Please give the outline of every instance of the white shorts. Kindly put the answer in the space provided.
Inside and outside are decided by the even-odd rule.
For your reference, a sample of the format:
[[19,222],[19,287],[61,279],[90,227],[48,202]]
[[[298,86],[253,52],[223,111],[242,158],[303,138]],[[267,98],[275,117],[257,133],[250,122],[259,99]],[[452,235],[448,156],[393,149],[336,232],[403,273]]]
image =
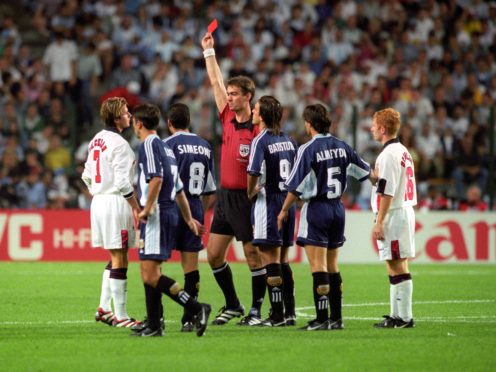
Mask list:
[[132,210],[128,202],[120,195],[95,195],[92,200],[91,207],[91,225],[92,247],[102,247],[106,249],[118,249],[135,247],[136,239]]
[[407,207],[389,210],[389,211],[384,222],[384,240],[377,240],[377,244],[379,251],[379,257],[382,261],[395,259],[415,257],[415,244],[414,240],[415,226],[415,216],[413,207]]

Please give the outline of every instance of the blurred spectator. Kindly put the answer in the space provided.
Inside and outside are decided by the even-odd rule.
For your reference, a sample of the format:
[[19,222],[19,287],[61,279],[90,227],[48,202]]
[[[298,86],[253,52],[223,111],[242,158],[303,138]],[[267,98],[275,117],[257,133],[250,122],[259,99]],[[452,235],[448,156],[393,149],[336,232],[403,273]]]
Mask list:
[[49,141],[49,145],[44,157],[45,161],[45,165],[48,170],[55,173],[67,171],[72,164],[72,157],[69,151],[62,144],[60,136],[57,134],[52,134]]
[[466,199],[461,201],[459,205],[458,210],[463,211],[475,211],[482,212],[488,210],[488,206],[481,198],[481,189],[475,185],[471,185],[467,190],[466,195]]
[[19,202],[18,207],[24,209],[41,209],[46,208],[47,204],[47,198],[45,186],[40,177],[41,173],[40,169],[32,168],[22,181],[17,184],[16,188],[17,196],[18,194],[20,199]]
[[419,199],[418,208],[421,212],[433,211],[448,210],[452,209],[452,205],[451,200],[441,193],[437,185],[430,185],[427,191],[427,195]]
[[76,64],[78,56],[78,50],[76,45],[73,41],[66,39],[61,32],[55,32],[55,40],[46,48],[43,58],[43,62],[46,67],[49,78],[52,82],[62,82],[67,85],[73,87],[76,82]]
[[459,199],[463,199],[466,193],[467,187],[473,183],[477,184],[480,190],[484,190],[485,189],[488,176],[488,171],[484,166],[484,160],[483,151],[480,146],[474,142],[474,136],[466,135],[457,142],[455,153],[455,168],[453,172],[453,177],[455,184],[456,195]]
[[91,42],[87,42],[83,47],[81,55],[78,59],[77,64],[77,94],[76,98],[78,113],[78,126],[81,127],[85,126],[90,128],[93,124],[94,116],[93,111],[96,104],[92,101],[96,95],[99,84],[99,79],[102,74],[102,67],[100,59],[96,53],[95,45]]

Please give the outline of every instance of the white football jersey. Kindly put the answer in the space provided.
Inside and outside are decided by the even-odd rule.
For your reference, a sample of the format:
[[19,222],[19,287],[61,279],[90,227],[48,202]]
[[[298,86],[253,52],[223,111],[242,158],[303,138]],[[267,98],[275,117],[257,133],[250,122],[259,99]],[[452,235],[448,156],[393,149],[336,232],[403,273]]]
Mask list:
[[382,151],[377,158],[375,166],[375,170],[379,180],[373,188],[371,198],[371,206],[374,213],[378,212],[380,200],[382,194],[393,197],[390,209],[400,208],[410,206],[415,206],[417,203],[417,197],[414,164],[411,156],[406,147],[404,146],[397,139],[387,143]]
[[135,165],[135,155],[128,142],[117,132],[111,129],[104,129],[95,135],[88,145],[88,156],[82,176],[82,178],[92,195],[103,194],[120,194],[126,197],[131,196],[134,190],[132,183],[134,179]]

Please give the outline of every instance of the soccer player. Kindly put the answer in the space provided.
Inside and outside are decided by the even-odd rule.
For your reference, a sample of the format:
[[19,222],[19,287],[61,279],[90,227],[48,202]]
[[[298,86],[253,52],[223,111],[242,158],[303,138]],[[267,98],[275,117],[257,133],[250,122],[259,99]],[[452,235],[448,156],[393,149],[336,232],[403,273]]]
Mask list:
[[[93,196],[91,204],[91,231],[93,247],[102,247],[108,251],[111,259],[104,270],[101,290],[100,303],[95,316],[96,320],[118,327],[131,327],[139,323],[134,319],[129,317],[126,308],[127,290],[128,247],[134,245],[136,239],[133,212],[137,218],[140,208],[136,199],[132,182],[134,177],[135,155],[129,144],[121,135],[122,131],[130,126],[130,115],[125,98],[113,97],[102,102],[100,116],[105,128],[97,133],[89,143],[88,150],[88,156],[82,175],[82,179]],[[111,307],[111,299],[113,300],[115,315]]]
[[[190,120],[190,113],[188,107],[180,102],[170,106],[167,112],[167,123],[171,136],[165,139],[164,143],[174,152],[178,165],[179,176],[184,186],[184,191],[189,203],[193,218],[203,224],[204,220],[204,213],[211,203],[213,194],[216,189],[213,173],[214,168],[213,153],[209,143],[195,134],[189,132]],[[176,242],[175,249],[181,252],[181,262],[185,278],[184,288],[191,297],[198,298],[200,283],[200,274],[198,268],[198,252],[203,249],[201,237],[193,234],[180,214],[176,235]],[[182,325],[181,330],[186,333],[194,330],[193,316],[185,311],[182,318]]]
[[374,113],[371,130],[373,137],[384,146],[375,163],[375,172],[378,178],[376,186],[372,188],[371,202],[372,210],[376,215],[376,219],[373,229],[373,234],[377,241],[380,260],[385,261],[390,283],[390,316],[384,316],[384,320],[374,325],[378,328],[409,328],[414,327],[412,312],[412,302],[413,282],[408,266],[408,259],[415,256],[415,246],[414,242],[415,222],[414,207],[417,203],[416,184],[413,160],[409,152],[399,141],[397,137],[400,126],[400,113],[392,108],[388,108]]
[[288,192],[285,202],[278,216],[278,224],[280,229],[288,216],[289,210],[298,197],[306,202],[301,211],[297,242],[300,246],[304,246],[309,261],[313,279],[313,290],[316,318],[308,323],[302,330],[335,330],[344,328],[341,311],[342,303],[342,281],[338,266],[338,249],[344,244],[345,212],[341,197],[346,188],[347,175],[362,181],[370,177],[370,168],[348,144],[330,135],[329,131],[331,124],[326,108],[320,104],[306,106],[303,113],[306,131],[311,140],[299,148],[294,168],[285,184]]
[[164,293],[194,316],[194,320],[197,336],[202,336],[206,329],[209,315],[211,310],[210,305],[198,303],[195,298],[190,296],[175,280],[161,273],[161,263],[169,259],[172,249],[175,245],[175,235],[178,223],[178,217],[175,199],[187,226],[198,236],[201,225],[193,219],[178,173],[178,168],[173,151],[165,145],[156,133],[160,118],[160,112],[157,106],[149,104],[141,104],[134,109],[133,126],[136,135],[142,142],[139,149],[138,166],[139,170],[138,185],[138,195],[139,201],[143,208],[138,217],[142,222],[140,232],[140,268],[145,290],[147,317],[146,327],[136,327],[131,335],[145,337],[162,336],[163,332],[160,322],[161,312],[161,294]]
[[254,237],[253,244],[260,248],[260,252],[267,274],[266,280],[271,306],[271,312],[269,318],[263,321],[261,325],[277,327],[288,325],[294,325],[296,321],[294,303],[294,284],[287,256],[289,247],[293,245],[295,221],[295,205],[288,210],[288,217],[280,231],[277,225],[277,216],[282,206],[287,194],[284,184],[290,173],[294,163],[297,149],[296,143],[281,131],[282,106],[278,100],[271,96],[262,96],[256,104],[253,110],[253,123],[259,125],[261,132],[252,142],[249,165],[247,169],[248,175],[248,197],[252,199],[257,198],[252,206],[252,223],[254,227]]
[[258,248],[252,244],[253,232],[250,219],[251,203],[247,196],[247,182],[246,169],[248,164],[251,140],[259,133],[258,127],[252,123],[250,102],[253,98],[256,89],[252,80],[243,76],[230,77],[225,86],[220,69],[215,57],[214,40],[211,34],[207,32],[201,42],[207,70],[222,125],[222,132],[220,189],[217,194],[217,199],[207,247],[207,257],[216,280],[223,292],[226,301],[213,322],[218,325],[225,324],[235,317],[244,316],[244,307],[240,302],[235,289],[231,270],[226,260],[226,254],[233,237],[242,242],[245,256],[252,275],[252,305],[248,315],[239,322],[240,325],[252,326],[261,324],[261,308],[266,289],[265,276],[266,272],[261,260]]

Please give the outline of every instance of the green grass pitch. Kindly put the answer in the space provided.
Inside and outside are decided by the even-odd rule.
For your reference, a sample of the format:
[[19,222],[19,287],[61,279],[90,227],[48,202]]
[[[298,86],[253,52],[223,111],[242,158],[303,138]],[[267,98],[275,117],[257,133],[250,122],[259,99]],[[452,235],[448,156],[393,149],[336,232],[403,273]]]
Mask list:
[[[204,337],[179,332],[180,307],[164,296],[166,333],[163,338],[139,339],[128,337],[129,330],[113,328],[94,321],[94,313],[98,304],[103,263],[4,263],[0,265],[0,371],[136,371],[140,370],[189,371],[334,371],[338,370],[363,371],[487,371],[494,370],[496,363],[496,271],[494,265],[410,265],[414,281],[414,314],[416,329],[374,329],[371,324],[389,311],[389,286],[383,265],[341,265],[344,287],[344,331],[301,332],[292,327],[274,329],[241,327],[234,324],[209,327]],[[304,264],[293,264],[296,287],[298,325],[303,325],[314,316],[309,267]],[[137,263],[131,263],[128,278],[128,313],[141,319],[145,313],[144,296]],[[212,317],[223,303],[221,293],[207,265],[201,264],[201,301],[211,303],[213,308]],[[244,305],[249,308],[251,295],[249,272],[245,264],[232,264],[237,290]],[[179,264],[171,263],[162,266],[165,273],[181,282],[183,278]],[[270,304],[266,297],[263,309],[266,316]]]

